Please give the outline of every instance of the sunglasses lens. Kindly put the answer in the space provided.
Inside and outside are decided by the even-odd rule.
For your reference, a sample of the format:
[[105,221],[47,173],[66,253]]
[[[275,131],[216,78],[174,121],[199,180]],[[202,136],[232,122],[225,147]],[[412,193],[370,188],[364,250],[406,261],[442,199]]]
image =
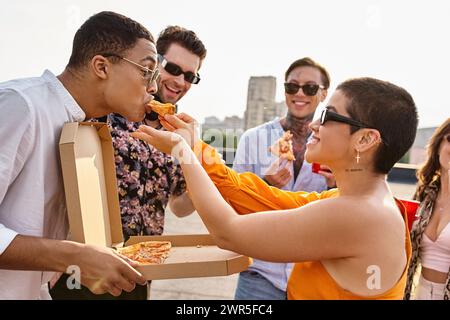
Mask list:
[[285,88],[285,92],[288,94],[296,94],[298,91],[300,87],[300,86],[294,83],[286,83],[284,84]]
[[158,80],[160,76],[159,69],[154,69],[156,70],[150,71],[144,76],[147,80],[147,86],[149,87],[151,86],[153,82],[158,81]]
[[164,68],[168,73],[172,75],[177,76],[183,73],[180,67],[175,64],[168,62],[165,66]]
[[198,83],[197,78],[199,81],[199,79],[196,75],[191,72],[186,72],[185,74],[184,72],[184,77],[187,82],[195,84]]
[[152,81],[157,81],[159,79],[160,75],[159,69],[156,69],[153,74],[151,82]]
[[178,76],[182,74],[184,75],[184,79],[188,82],[191,83],[196,84],[201,80],[198,76],[191,72],[183,72],[183,70],[177,65],[173,63],[167,62],[164,68],[168,73],[174,76]]
[[450,143],[450,134],[449,134],[445,136],[446,141]]
[[316,95],[317,92],[319,88],[319,86],[315,84],[305,84],[302,89],[306,96],[312,96]]
[[299,85],[294,83],[286,83],[284,84],[285,88],[285,92],[288,94],[295,94],[300,90],[298,89],[302,88],[304,94],[308,96],[315,96],[319,88],[319,85],[315,84],[306,84],[302,86]]

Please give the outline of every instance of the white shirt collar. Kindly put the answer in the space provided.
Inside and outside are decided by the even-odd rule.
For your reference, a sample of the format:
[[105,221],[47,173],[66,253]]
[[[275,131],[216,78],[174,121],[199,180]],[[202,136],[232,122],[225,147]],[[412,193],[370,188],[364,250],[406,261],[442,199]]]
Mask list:
[[82,121],[86,119],[86,115],[82,108],[78,104],[69,92],[63,85],[57,77],[49,70],[45,70],[42,76],[51,86],[60,97],[62,100],[66,108],[74,118],[75,121]]

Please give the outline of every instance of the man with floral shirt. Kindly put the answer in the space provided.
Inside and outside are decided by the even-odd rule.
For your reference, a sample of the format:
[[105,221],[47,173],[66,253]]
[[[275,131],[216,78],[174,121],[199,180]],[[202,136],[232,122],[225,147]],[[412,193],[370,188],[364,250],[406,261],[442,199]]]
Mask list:
[[[175,163],[173,158],[140,141],[130,137],[130,133],[136,130],[141,123],[131,123],[119,115],[113,114],[108,116],[108,122],[113,129],[112,133],[115,150],[119,195],[121,209],[123,230],[125,238],[136,235],[162,235],[164,224],[164,214],[167,204],[175,215],[180,217],[188,215],[194,211],[192,203],[187,195],[185,181],[179,165]],[[176,104],[189,90],[192,84],[197,84],[200,80],[198,72],[202,62],[206,55],[206,49],[201,41],[194,32],[177,26],[169,26],[160,33],[157,42],[158,58],[161,70],[158,91],[154,98],[160,102]],[[153,112],[143,121],[155,127],[160,127],[157,114]]]
[[[106,122],[110,125],[115,152],[116,169],[123,230],[125,241],[131,236],[144,235],[159,235],[163,234],[165,208],[168,206],[175,215],[182,217],[190,214],[195,210],[186,192],[186,184],[180,167],[171,156],[163,153],[142,141],[131,137],[130,133],[135,131],[143,122],[130,122],[118,114],[112,114],[96,120]],[[198,71],[206,54],[206,49],[201,41],[194,32],[178,26],[169,26],[160,33],[157,42],[158,59],[160,70],[160,78],[158,84],[158,92],[154,98],[160,102],[176,104],[189,90],[192,84],[196,84],[201,80]],[[94,297],[84,286],[81,290],[69,290],[65,287],[66,279],[62,277],[51,292],[54,299],[62,298],[89,299],[111,299],[116,298],[108,294]],[[136,286],[135,290],[130,293],[125,292],[117,299],[147,299],[147,286]],[[152,112],[146,116],[145,123],[157,128],[161,127],[156,113]]]

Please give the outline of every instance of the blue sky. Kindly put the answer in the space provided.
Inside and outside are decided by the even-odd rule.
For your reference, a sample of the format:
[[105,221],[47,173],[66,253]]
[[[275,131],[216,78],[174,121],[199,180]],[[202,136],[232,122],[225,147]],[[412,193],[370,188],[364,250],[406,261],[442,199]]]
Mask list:
[[220,118],[232,115],[242,116],[245,109],[249,76],[273,75],[277,77],[277,99],[281,101],[283,97],[282,85],[284,72],[291,62],[300,57],[309,56],[326,66],[332,77],[332,89],[340,82],[352,77],[369,76],[390,81],[406,88],[413,96],[418,106],[421,127],[438,125],[450,116],[450,108],[448,100],[450,61],[450,47],[448,43],[448,32],[450,28],[450,2],[443,0],[422,1],[328,0],[315,1],[291,0],[266,1],[262,0],[216,0],[212,1],[202,0],[92,1],[43,0],[39,1],[16,0],[3,2],[0,14],[0,81],[21,77],[38,76],[47,68],[58,74],[64,69],[70,55],[72,38],[76,30],[86,18],[99,11],[110,10],[124,14],[142,23],[156,36],[167,25],[177,24],[194,30],[207,46],[208,54],[201,70],[202,80],[182,101],[179,108],[200,120],[207,116],[214,115]]

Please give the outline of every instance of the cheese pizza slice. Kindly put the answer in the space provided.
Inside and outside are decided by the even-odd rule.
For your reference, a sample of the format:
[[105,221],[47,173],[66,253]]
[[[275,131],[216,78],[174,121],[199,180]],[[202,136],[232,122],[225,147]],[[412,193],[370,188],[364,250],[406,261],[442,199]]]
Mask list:
[[169,103],[161,103],[155,100],[152,100],[149,104],[149,105],[152,109],[155,112],[162,116],[166,115],[164,114],[168,114],[172,115],[175,114],[175,107],[173,104]]
[[284,158],[290,161],[296,160],[293,151],[293,144],[292,140],[293,134],[291,134],[289,130],[285,132],[284,132],[283,136],[279,139],[270,147],[269,148],[270,152],[280,157],[280,158]]
[[132,260],[144,265],[149,264],[162,264],[168,256],[171,248],[171,242],[167,241],[146,241],[148,242],[143,242],[117,249],[118,253],[122,254]]

